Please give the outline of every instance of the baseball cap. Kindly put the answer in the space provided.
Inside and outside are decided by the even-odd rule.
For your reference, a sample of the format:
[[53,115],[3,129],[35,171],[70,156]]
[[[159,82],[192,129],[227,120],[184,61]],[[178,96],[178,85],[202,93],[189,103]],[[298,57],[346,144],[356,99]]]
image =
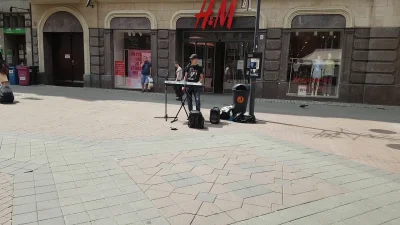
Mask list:
[[194,59],[198,58],[197,54],[193,54],[188,58],[190,59]]

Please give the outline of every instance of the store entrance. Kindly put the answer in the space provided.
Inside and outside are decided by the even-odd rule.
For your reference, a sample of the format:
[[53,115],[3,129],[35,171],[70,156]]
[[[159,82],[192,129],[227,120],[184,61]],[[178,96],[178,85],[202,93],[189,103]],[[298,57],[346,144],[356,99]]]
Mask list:
[[[190,33],[184,34],[183,53],[183,67],[189,64],[189,56],[192,54],[197,54],[199,58],[199,65],[203,67],[205,78],[205,92],[210,93],[231,93],[233,85],[240,83],[246,83],[243,70],[245,54],[252,51],[252,41],[250,35],[252,33],[228,33],[228,35],[225,33]],[[186,35],[189,38],[185,38]]]
[[84,63],[83,40],[83,33],[50,33],[52,40],[53,71],[53,78],[56,85],[67,86],[83,86]]

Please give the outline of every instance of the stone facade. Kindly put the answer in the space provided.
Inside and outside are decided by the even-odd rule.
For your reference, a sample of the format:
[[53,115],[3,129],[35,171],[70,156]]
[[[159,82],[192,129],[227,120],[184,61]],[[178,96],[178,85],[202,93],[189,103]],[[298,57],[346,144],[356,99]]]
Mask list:
[[[378,104],[400,104],[399,96],[400,78],[400,43],[400,0],[360,0],[356,1],[286,0],[262,0],[261,7],[260,35],[259,50],[264,52],[263,77],[257,82],[256,93],[257,97],[268,98],[294,98],[287,96],[288,84],[287,78],[290,37],[290,32],[295,28],[333,28],[342,30],[342,64],[338,99],[320,99],[326,101],[337,101]],[[34,64],[40,60],[35,47],[41,44],[34,32],[43,32],[38,30],[43,14],[55,7],[66,7],[74,12],[80,23],[84,22],[87,29],[88,37],[84,45],[90,45],[89,58],[90,72],[85,75],[85,85],[91,87],[114,88],[113,29],[145,29],[151,33],[151,38],[153,70],[156,76],[154,80],[155,90],[160,92],[164,90],[163,82],[165,77],[174,77],[174,60],[180,60],[181,48],[175,45],[182,40],[177,35],[176,27],[191,29],[196,21],[195,15],[201,7],[203,1],[155,0],[115,1],[111,3],[107,0],[96,0],[93,8],[65,0],[63,4],[59,4],[54,0],[54,5],[49,4],[49,0],[31,0],[32,4],[33,46]],[[234,23],[234,29],[246,28],[253,23],[255,4],[248,10],[241,10],[238,2]],[[218,11],[220,1],[216,0],[214,11]]]

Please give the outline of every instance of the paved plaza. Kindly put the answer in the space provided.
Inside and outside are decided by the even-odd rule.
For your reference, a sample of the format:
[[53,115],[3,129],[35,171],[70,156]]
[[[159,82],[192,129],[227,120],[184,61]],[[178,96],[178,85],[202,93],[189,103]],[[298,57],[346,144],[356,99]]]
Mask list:
[[[13,105],[0,105],[2,116],[0,127],[1,144],[0,153],[0,225],[214,225],[359,225],[400,225],[400,108],[394,107],[310,103],[305,109],[299,107],[300,102],[288,101],[269,101],[257,100],[256,107],[258,124],[240,124],[224,121],[218,125],[206,123],[206,130],[188,129],[184,114],[180,115],[178,122],[172,124],[154,116],[164,116],[163,95],[152,93],[140,93],[127,91],[36,86],[32,87],[13,87],[17,103]],[[204,95],[202,105],[207,120],[209,108],[230,104],[231,96]],[[169,96],[168,115],[175,114],[179,107],[173,96]]]

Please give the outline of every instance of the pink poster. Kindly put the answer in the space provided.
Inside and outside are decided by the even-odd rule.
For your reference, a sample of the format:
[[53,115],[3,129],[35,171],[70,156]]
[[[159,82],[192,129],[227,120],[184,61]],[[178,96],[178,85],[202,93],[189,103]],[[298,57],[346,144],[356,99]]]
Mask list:
[[150,62],[151,60],[151,50],[128,50],[128,75],[126,85],[132,88],[141,88],[140,78],[141,74],[141,63],[144,62],[144,57],[147,57]]

